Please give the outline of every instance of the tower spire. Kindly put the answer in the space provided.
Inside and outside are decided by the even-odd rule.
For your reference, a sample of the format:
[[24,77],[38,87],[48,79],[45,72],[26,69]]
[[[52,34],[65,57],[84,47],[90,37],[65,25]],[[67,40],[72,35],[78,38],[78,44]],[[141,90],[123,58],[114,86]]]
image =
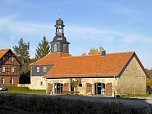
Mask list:
[[56,26],[55,24],[56,29],[56,33],[55,37],[54,37],[52,42],[51,43],[51,51],[52,53],[59,52],[69,53],[69,44],[71,43],[67,42],[65,35],[64,37],[64,25],[65,27],[63,20],[62,21],[60,17],[56,22]]
[[59,8],[58,18],[61,18],[61,9]]

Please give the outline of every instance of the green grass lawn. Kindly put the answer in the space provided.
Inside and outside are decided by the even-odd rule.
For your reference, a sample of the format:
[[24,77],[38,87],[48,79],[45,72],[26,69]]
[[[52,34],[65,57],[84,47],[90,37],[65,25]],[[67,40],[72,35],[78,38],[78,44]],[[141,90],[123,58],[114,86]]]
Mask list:
[[152,95],[150,94],[125,94],[127,95],[122,95],[119,97],[126,98],[139,97],[151,97]]
[[9,89],[6,91],[0,91],[0,93],[15,93],[28,94],[46,94],[46,91],[44,90],[31,90],[27,87],[6,87]]

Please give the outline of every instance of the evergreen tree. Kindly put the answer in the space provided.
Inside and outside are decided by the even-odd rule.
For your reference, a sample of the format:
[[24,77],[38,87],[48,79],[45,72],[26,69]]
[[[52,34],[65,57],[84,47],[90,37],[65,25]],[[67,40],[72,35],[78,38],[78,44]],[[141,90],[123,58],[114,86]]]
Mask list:
[[51,50],[49,44],[49,42],[47,41],[45,36],[44,36],[42,41],[38,44],[38,48],[37,46],[35,57],[36,55],[36,59],[39,59],[47,55]]
[[22,79],[21,78],[22,78],[25,77],[23,78],[29,77],[29,73],[30,71],[28,65],[29,67],[30,56],[29,55],[29,51],[30,45],[28,41],[28,43],[24,42],[22,38],[18,41],[18,46],[14,46],[13,48],[14,52],[16,55],[18,59],[21,63],[22,64],[21,71],[20,84],[21,82],[22,84]]

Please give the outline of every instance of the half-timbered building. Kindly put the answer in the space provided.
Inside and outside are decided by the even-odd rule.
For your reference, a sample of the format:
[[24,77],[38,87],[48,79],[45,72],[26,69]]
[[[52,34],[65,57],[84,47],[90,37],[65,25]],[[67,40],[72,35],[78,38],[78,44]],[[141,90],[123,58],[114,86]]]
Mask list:
[[21,63],[20,65],[20,63],[13,52],[12,53],[11,49],[0,49],[0,79],[1,83],[0,83],[1,85],[10,86],[17,86],[18,83],[19,85],[20,70]]

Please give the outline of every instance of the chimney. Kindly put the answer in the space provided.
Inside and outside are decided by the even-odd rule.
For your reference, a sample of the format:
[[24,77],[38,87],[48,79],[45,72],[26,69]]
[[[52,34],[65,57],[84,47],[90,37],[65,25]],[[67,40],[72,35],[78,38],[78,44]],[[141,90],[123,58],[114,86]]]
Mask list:
[[102,50],[101,52],[101,56],[105,56],[106,54],[106,50]]

